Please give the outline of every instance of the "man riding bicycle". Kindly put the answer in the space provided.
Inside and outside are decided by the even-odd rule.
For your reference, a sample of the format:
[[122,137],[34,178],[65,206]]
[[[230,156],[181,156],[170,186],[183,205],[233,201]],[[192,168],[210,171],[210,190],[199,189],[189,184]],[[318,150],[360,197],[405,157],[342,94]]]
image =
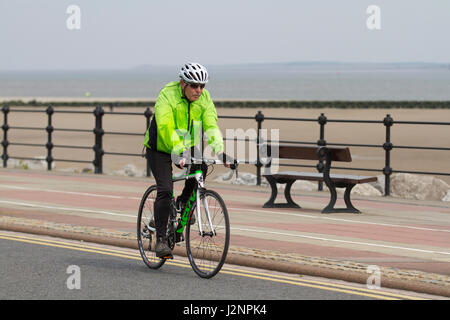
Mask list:
[[[180,80],[168,83],[160,92],[154,107],[155,113],[150,126],[145,135],[144,145],[148,148],[146,154],[150,161],[150,167],[157,184],[157,195],[154,205],[155,224],[157,239],[155,252],[158,257],[170,256],[172,252],[167,243],[166,232],[173,192],[172,171],[172,161],[179,167],[183,168],[189,159],[188,153],[192,151],[201,141],[202,134],[201,129],[205,131],[208,138],[208,143],[220,160],[223,160],[226,167],[230,167],[230,158],[223,153],[224,147],[223,138],[217,124],[217,113],[208,91],[204,88],[209,76],[205,67],[197,63],[187,63],[181,69],[179,74]],[[182,193],[177,199],[176,203],[180,208],[187,202],[195,187],[195,181],[187,179]],[[206,168],[202,168],[204,173],[206,175]]]

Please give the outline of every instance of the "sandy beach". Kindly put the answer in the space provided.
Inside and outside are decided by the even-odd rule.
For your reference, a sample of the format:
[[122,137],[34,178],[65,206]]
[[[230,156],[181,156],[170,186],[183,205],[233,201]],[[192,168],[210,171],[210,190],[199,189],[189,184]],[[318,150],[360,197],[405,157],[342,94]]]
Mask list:
[[[443,172],[450,172],[450,151],[405,149],[396,149],[395,146],[450,147],[450,127],[446,125],[427,125],[395,124],[391,129],[391,141],[394,146],[391,156],[391,167],[396,170]],[[266,117],[279,117],[317,119],[322,112],[330,120],[374,120],[381,121],[388,113],[396,121],[417,121],[450,122],[450,110],[446,109],[281,109],[274,108],[254,109],[231,109],[217,108],[218,116],[245,116],[254,117],[259,109]],[[385,152],[382,147],[386,137],[385,126],[381,123],[362,124],[358,123],[328,123],[325,128],[325,140],[329,143],[378,145],[378,148],[352,147],[353,163],[338,165],[344,167],[382,169],[385,165]],[[106,106],[103,121],[104,134],[103,147],[106,152],[114,152],[140,154],[146,125],[143,108],[115,108],[112,114]],[[78,108],[74,109],[90,112],[87,114],[79,114],[55,113],[53,117],[53,125],[55,129],[85,129],[91,132],[71,132],[55,130],[53,134],[53,142],[56,146],[53,150],[53,158],[60,159],[94,160],[93,149],[86,150],[57,147],[61,145],[68,145],[92,147],[95,140],[92,131],[95,125],[95,120],[92,113],[93,108]],[[8,115],[8,123],[10,127],[37,127],[43,130],[27,130],[12,128],[8,131],[8,139],[10,143],[31,143],[44,145],[47,141],[47,117],[46,113],[28,113],[11,111]],[[271,129],[278,129],[280,140],[314,142],[319,139],[319,126],[317,122],[282,121],[266,119],[262,124],[262,129],[267,129],[269,139],[271,134]],[[141,173],[145,167],[145,160],[137,156],[126,156],[104,155],[104,173],[120,170],[127,164],[133,164]],[[31,147],[10,145],[8,149],[9,158],[22,157],[46,156],[46,147]],[[256,121],[244,119],[226,119],[221,118],[218,123],[224,135],[227,129],[241,129],[250,133],[249,129],[256,129]],[[83,169],[91,165],[55,160],[55,170]],[[256,173],[255,166],[242,166],[241,171]],[[381,172],[352,171],[353,174],[379,175]],[[216,166],[213,176],[225,172],[224,168]],[[138,135],[116,135],[108,132],[130,132]],[[119,115],[118,112],[137,112],[143,115]],[[438,176],[438,177],[450,184],[450,177]],[[67,108],[59,108],[56,110],[67,110]],[[11,110],[20,108],[11,106]]]

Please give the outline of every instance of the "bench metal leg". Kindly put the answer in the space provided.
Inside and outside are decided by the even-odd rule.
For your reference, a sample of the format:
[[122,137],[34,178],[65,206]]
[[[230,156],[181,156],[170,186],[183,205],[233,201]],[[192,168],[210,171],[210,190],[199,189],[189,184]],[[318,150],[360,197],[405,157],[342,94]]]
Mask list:
[[346,186],[346,189],[344,195],[344,199],[346,206],[346,208],[335,208],[335,204],[337,199],[337,194],[336,189],[334,185],[330,186],[328,186],[330,191],[331,196],[329,204],[322,210],[322,213],[335,213],[339,212],[352,213],[362,213],[352,205],[350,198],[351,191],[355,184],[351,184]]
[[263,208],[271,208],[274,206],[274,202],[277,196],[278,192],[275,179],[269,176],[264,177],[266,178],[268,182],[271,187],[271,196],[269,200],[263,206]]
[[348,185],[346,188],[344,196],[344,200],[346,204],[348,212],[355,213],[362,213],[352,205],[350,198],[351,191],[355,185],[356,184],[351,184],[353,185]]
[[298,205],[292,200],[291,195],[291,188],[295,180],[292,180],[288,182],[287,181],[286,186],[284,192],[287,203],[293,207],[298,208],[300,208],[300,206]]
[[271,196],[269,200],[263,206],[263,208],[302,208],[292,200],[290,193],[291,187],[295,180],[290,180],[286,182],[286,186],[284,192],[287,203],[275,203],[275,200],[277,197],[278,192],[277,187],[277,182],[273,177],[269,176],[265,176],[271,187]]
[[322,213],[329,213],[336,212],[334,207],[337,199],[337,193],[334,184],[332,184],[326,183],[328,188],[330,192],[330,201],[328,205],[322,210]]

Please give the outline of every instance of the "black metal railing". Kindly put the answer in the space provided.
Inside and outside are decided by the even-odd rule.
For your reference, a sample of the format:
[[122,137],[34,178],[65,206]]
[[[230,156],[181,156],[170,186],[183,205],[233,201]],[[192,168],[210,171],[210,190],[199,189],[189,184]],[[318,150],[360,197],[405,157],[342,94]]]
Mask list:
[[[143,155],[139,153],[107,152],[103,149],[103,137],[105,134],[116,135],[123,135],[143,137],[144,130],[139,133],[123,132],[105,131],[103,127],[103,115],[110,115],[119,116],[121,115],[144,116],[146,120],[145,126],[148,127],[150,123],[150,119],[153,114],[149,107],[143,113],[133,112],[106,112],[101,106],[97,106],[93,112],[88,111],[68,110],[58,110],[50,105],[46,110],[13,108],[12,110],[8,105],[3,105],[2,110],[4,117],[2,128],[3,132],[3,138],[2,142],[3,150],[2,157],[3,163],[3,167],[7,167],[7,160],[12,157],[8,152],[8,146],[45,147],[47,151],[46,161],[48,170],[52,170],[52,163],[56,161],[93,164],[95,173],[99,174],[103,173],[103,155],[124,156],[140,157]],[[63,128],[55,128],[53,125],[53,116],[56,114],[79,114],[94,115],[95,119],[95,125],[93,129]],[[26,113],[46,113],[48,118],[46,127],[35,127],[11,126],[8,122],[8,114],[11,112]],[[57,144],[53,144],[53,133],[60,131],[79,133],[93,133],[95,141],[94,146],[65,145]],[[22,130],[41,131],[45,130],[47,133],[47,143],[45,144],[10,142],[8,139],[8,133],[9,129]],[[94,150],[94,161],[84,160],[53,158],[53,148],[63,148],[85,150]],[[35,160],[30,157],[13,156],[14,158],[22,160]],[[147,159],[146,174],[150,177],[150,167],[149,162]]]
[[[103,141],[104,135],[129,135],[143,138],[143,131],[139,133],[105,131],[103,127],[103,119],[104,115],[113,116],[127,115],[145,117],[145,129],[149,127],[151,118],[153,114],[148,106],[144,112],[107,112],[100,106],[95,107],[94,111],[62,110],[49,106],[45,110],[12,108],[5,104],[2,108],[3,118],[3,138],[2,142],[3,152],[2,156],[3,167],[7,167],[7,161],[10,157],[8,150],[10,145],[37,147],[45,147],[47,151],[47,169],[51,170],[53,161],[61,161],[85,163],[92,163],[94,167],[94,172],[98,174],[103,173],[103,155],[142,157],[137,153],[109,152],[104,150]],[[319,139],[315,141],[303,141],[281,140],[275,142],[293,144],[309,144],[321,146],[328,145],[373,148],[382,148],[384,152],[384,168],[352,168],[332,167],[336,169],[341,169],[358,171],[379,172],[385,176],[385,195],[390,195],[390,177],[394,172],[399,173],[425,174],[432,175],[450,176],[450,172],[441,172],[393,170],[391,162],[391,153],[393,149],[405,149],[428,150],[450,151],[450,147],[395,145],[391,142],[391,129],[393,125],[419,125],[450,126],[450,122],[408,121],[395,121],[388,113],[383,120],[356,120],[328,119],[323,112],[318,118],[301,118],[267,117],[259,110],[255,116],[219,116],[219,119],[242,119],[256,122],[257,137],[255,142],[257,158],[255,163],[257,180],[257,185],[261,185],[261,172],[262,164],[259,151],[262,144],[274,142],[270,140],[264,141],[261,137],[261,132],[263,121],[290,121],[319,123]],[[383,144],[369,144],[339,143],[328,142],[325,138],[325,130],[328,123],[347,123],[376,124],[383,125],[385,129],[385,140]],[[79,114],[93,114],[95,118],[95,125],[94,129],[57,128],[53,127],[53,115],[58,113]],[[48,120],[46,128],[38,127],[10,126],[7,115],[11,112],[36,113],[46,112]],[[58,131],[93,133],[95,137],[94,146],[60,145],[53,144],[53,134]],[[18,130],[47,131],[47,141],[46,145],[40,144],[9,142],[7,133],[10,129]],[[53,159],[53,148],[69,148],[89,150],[94,150],[94,160]],[[290,167],[303,167],[316,168],[316,166],[284,163],[279,165]],[[150,177],[150,166],[147,158],[146,163],[146,174]],[[18,159],[33,160],[28,157],[13,157]],[[249,141],[249,139],[234,138],[232,139]],[[442,136],[450,137],[450,132]],[[317,187],[322,191],[322,184]]]
[[[266,120],[312,122],[317,122],[319,125],[319,138],[316,142],[281,140],[275,142],[293,144],[311,144],[321,146],[329,145],[336,146],[361,147],[370,148],[382,148],[384,151],[384,168],[371,168],[337,167],[333,166],[334,169],[339,169],[359,171],[380,172],[385,176],[385,185],[384,187],[385,195],[390,195],[390,176],[394,173],[405,173],[431,175],[450,176],[450,172],[420,171],[403,170],[399,169],[393,170],[391,163],[391,153],[393,149],[405,149],[450,151],[450,147],[422,146],[416,146],[394,145],[391,141],[391,128],[394,124],[399,125],[407,125],[405,124],[419,125],[450,126],[450,122],[411,121],[395,121],[388,113],[383,120],[356,120],[334,119],[329,119],[322,113],[317,119],[303,118],[263,117],[258,117],[260,122]],[[349,123],[372,124],[382,124],[385,128],[385,141],[382,145],[368,144],[340,143],[327,142],[325,139],[325,128],[327,123]],[[298,167],[304,167],[315,168],[316,166],[309,165],[287,164],[281,164],[285,166]],[[449,132],[442,137],[450,137],[450,132]],[[322,190],[322,184],[319,182],[319,190]],[[261,128],[260,123],[257,128]]]

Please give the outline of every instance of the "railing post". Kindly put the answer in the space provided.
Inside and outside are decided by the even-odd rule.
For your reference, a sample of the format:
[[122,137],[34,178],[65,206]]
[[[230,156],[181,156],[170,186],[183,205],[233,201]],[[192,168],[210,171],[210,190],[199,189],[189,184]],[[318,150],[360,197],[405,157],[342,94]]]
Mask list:
[[[326,146],[325,133],[324,133],[326,122],[327,124],[327,117],[323,114],[325,113],[321,113],[321,114],[318,118],[318,122],[320,126],[320,137],[316,144],[319,146]],[[323,172],[324,168],[323,160],[321,159],[320,159],[318,164],[317,165],[317,170],[321,173]],[[322,191],[323,189],[323,181],[319,181],[318,184],[318,191]]]
[[95,126],[94,130],[95,138],[95,144],[93,148],[95,155],[95,160],[93,161],[95,173],[98,174],[103,174],[102,165],[102,160],[104,153],[102,146],[102,136],[104,135],[104,131],[102,128],[102,118],[104,114],[104,110],[101,106],[97,106],[94,111],[95,119]]
[[385,166],[383,169],[383,173],[385,176],[385,196],[389,196],[390,194],[390,177],[392,173],[392,169],[390,166],[390,152],[393,148],[393,144],[391,142],[391,126],[393,125],[394,121],[390,114],[386,114],[388,115],[383,119],[383,123],[386,128],[386,141],[383,145],[383,149],[385,150]]
[[9,143],[7,139],[7,131],[9,130],[8,119],[7,121],[7,116],[10,110],[8,105],[4,105],[2,108],[2,111],[4,115],[4,122],[2,127],[3,131],[3,142],[2,140],[3,152],[2,156],[3,162],[3,167],[6,168],[7,166],[7,161],[9,157],[8,158],[7,149]]
[[262,123],[264,120],[264,116],[261,111],[257,111],[259,112],[255,115],[255,119],[257,122],[257,161],[256,165],[257,171],[257,186],[261,185],[261,170],[262,164],[260,160],[260,152],[261,138],[261,134],[260,132],[262,128]]
[[[147,131],[150,126],[150,118],[151,118],[153,114],[151,110],[147,106],[147,108],[144,113],[144,114],[146,118],[146,129]],[[150,160],[147,156],[147,152],[145,155],[146,161],[146,176],[149,177],[151,176]]]
[[52,125],[52,116],[54,112],[53,106],[49,105],[46,110],[46,112],[48,116],[48,125],[46,128],[46,130],[48,134],[48,140],[46,145],[47,151],[47,155],[46,159],[47,163],[47,170],[51,170],[52,166],[53,159],[52,154],[52,150],[54,146],[52,142],[52,133],[54,129]]

